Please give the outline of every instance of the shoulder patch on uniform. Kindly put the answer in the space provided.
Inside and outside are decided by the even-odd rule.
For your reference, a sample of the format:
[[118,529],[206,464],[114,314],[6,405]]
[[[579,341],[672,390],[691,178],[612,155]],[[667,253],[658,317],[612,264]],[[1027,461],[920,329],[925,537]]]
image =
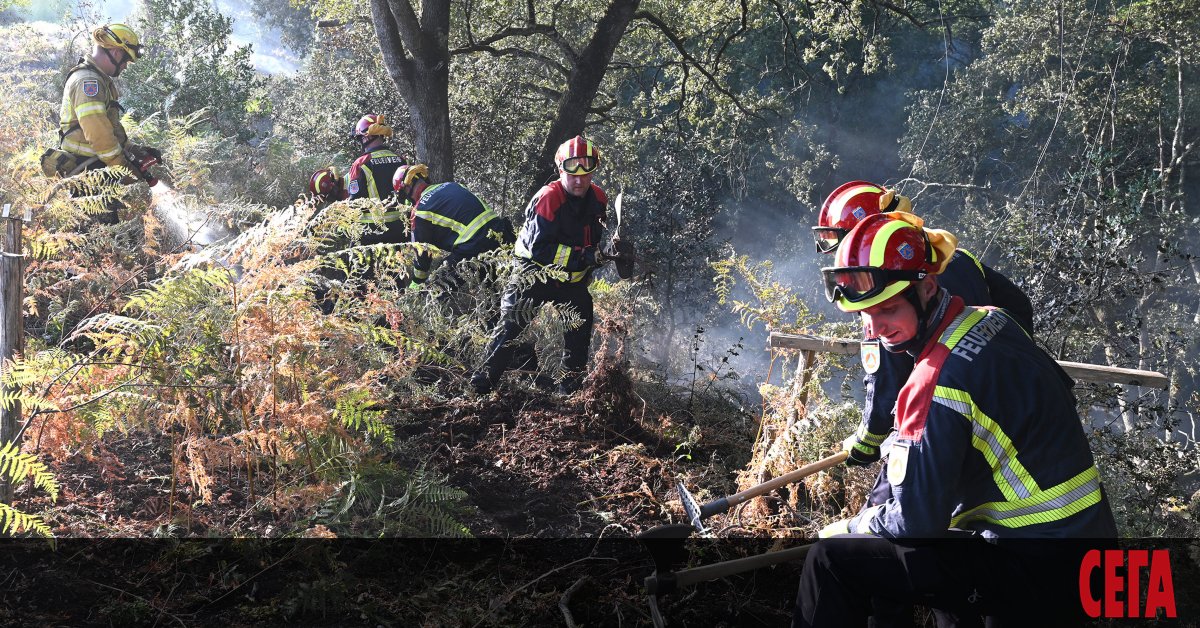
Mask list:
[[85,96],[90,97],[96,97],[99,93],[99,81],[94,79],[84,79],[82,82],[82,90]]
[[910,445],[907,443],[895,442],[892,446],[888,455],[887,474],[888,482],[893,485],[901,485],[905,478],[907,469],[909,450]]
[[881,359],[880,354],[880,342],[877,338],[872,340],[865,340],[860,343],[860,355],[862,364],[866,372],[872,374],[877,372],[880,366]]
[[355,180],[350,181],[348,188],[348,194],[353,195],[357,194],[360,188],[358,179],[353,179]]

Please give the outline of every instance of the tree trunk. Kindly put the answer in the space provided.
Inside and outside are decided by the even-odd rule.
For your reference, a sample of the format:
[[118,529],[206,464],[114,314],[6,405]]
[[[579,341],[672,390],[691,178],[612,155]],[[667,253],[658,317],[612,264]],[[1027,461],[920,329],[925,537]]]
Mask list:
[[612,0],[605,14],[599,22],[590,41],[574,61],[568,84],[559,101],[556,114],[534,167],[535,171],[527,196],[532,197],[542,186],[547,179],[555,176],[557,170],[553,162],[554,153],[558,145],[576,135],[583,134],[587,113],[605,75],[616,48],[640,4],[640,0]]
[[391,78],[410,109],[417,160],[428,165],[433,182],[450,181],[454,176],[454,157],[448,105],[449,64],[448,36],[449,26],[449,0],[423,0],[419,20],[409,0],[371,0],[372,21],[379,43],[384,64]]

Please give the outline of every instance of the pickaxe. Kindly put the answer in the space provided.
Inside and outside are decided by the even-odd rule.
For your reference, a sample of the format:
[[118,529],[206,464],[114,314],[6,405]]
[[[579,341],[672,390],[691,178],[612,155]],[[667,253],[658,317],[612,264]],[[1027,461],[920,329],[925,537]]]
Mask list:
[[634,262],[636,258],[636,253],[633,244],[622,240],[620,234],[623,221],[622,209],[623,201],[623,190],[617,196],[614,202],[614,209],[616,224],[612,239],[613,250],[615,254],[611,257],[614,261],[618,276],[625,280],[632,278],[634,269]]
[[682,480],[677,483],[677,487],[683,507],[691,525],[696,531],[704,532],[702,521],[716,514],[722,513],[750,499],[767,493],[782,486],[796,482],[806,477],[844,462],[848,456],[848,452],[843,451],[830,456],[763,483],[756,485],[730,496],[719,498],[700,505],[686,488]]
[[683,542],[693,533],[692,525],[684,524],[671,524],[656,527],[641,533],[636,536],[651,553],[655,563],[655,571],[644,580],[652,620],[656,628],[664,628],[666,624],[658,605],[658,596],[670,593],[683,587],[692,586],[702,582],[720,579],[739,573],[786,562],[803,561],[811,545],[807,545],[676,571],[672,569],[688,556]]

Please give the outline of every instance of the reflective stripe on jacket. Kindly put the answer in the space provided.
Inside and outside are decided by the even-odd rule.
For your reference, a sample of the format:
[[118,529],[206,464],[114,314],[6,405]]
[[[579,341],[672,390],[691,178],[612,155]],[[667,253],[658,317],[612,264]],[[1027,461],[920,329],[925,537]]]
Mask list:
[[[489,206],[463,186],[455,182],[448,182],[427,187],[411,214],[411,242],[430,244],[450,254],[446,263],[455,263],[459,260],[470,258],[498,247],[503,243],[512,243],[514,239],[511,224],[497,215]],[[415,262],[412,277],[418,284],[428,277],[433,258],[427,254],[420,254]],[[499,234],[498,238],[490,237],[492,233]]]
[[560,181],[556,180],[540,189],[526,208],[525,221],[517,238],[514,254],[519,258],[528,260],[541,266],[559,266],[567,272],[567,281],[572,283],[587,280],[593,267],[585,262],[584,248],[598,246],[602,240],[606,215],[607,198],[603,190],[593,183],[584,197],[574,197],[567,193]]
[[346,179],[346,189],[347,199],[376,199],[383,202],[383,206],[373,211],[365,212],[358,218],[360,222],[384,231],[364,234],[361,241],[364,245],[385,243],[390,244],[400,244],[407,241],[406,225],[405,220],[408,216],[408,209],[396,204],[392,184],[393,173],[407,161],[385,147],[379,147],[360,156],[352,164]]
[[113,80],[89,61],[82,62],[70,70],[64,88],[60,111],[60,148],[66,152],[85,158],[96,157],[109,166],[129,166],[123,151],[128,139],[120,120],[122,109],[118,101],[119,92]]
[[942,536],[952,526],[1003,538],[1114,537],[1117,530],[1076,409],[1071,380],[1003,310],[962,306],[961,299],[940,293],[951,302],[934,324],[939,325],[898,397],[897,416],[898,438],[889,455],[888,474],[894,496],[885,503],[867,509],[850,521],[849,530],[893,538]]

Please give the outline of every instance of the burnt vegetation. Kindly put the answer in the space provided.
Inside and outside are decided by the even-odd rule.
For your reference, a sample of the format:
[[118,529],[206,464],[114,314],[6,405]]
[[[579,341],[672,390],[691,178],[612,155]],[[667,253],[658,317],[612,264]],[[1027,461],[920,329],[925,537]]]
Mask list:
[[[204,2],[152,0],[129,18],[149,42],[146,57],[122,77],[131,138],[163,149],[162,187],[119,186],[111,172],[82,175],[64,184],[40,175],[36,156],[55,141],[62,79],[99,16],[79,14],[51,32],[24,23],[33,15],[0,0],[6,54],[1,58],[0,202],[34,212],[25,228],[24,352],[4,367],[5,405],[22,407],[19,446],[0,443],[0,470],[16,487],[12,503],[0,503],[0,528],[20,536],[169,538],[168,546],[129,549],[129,576],[109,583],[100,574],[124,558],[81,574],[115,590],[98,612],[111,623],[278,621],[354,615],[365,625],[649,624],[639,585],[652,566],[629,538],[650,527],[684,520],[675,484],[680,480],[702,501],[731,494],[828,455],[859,421],[858,360],[834,355],[764,355],[764,329],[853,338],[856,330],[821,302],[809,227],[823,195],[847,179],[871,179],[901,188],[931,225],[957,232],[963,244],[1018,283],[1035,302],[1037,342],[1057,359],[1161,371],[1170,388],[1082,384],[1075,390],[1105,485],[1125,536],[1197,536],[1200,477],[1195,431],[1200,306],[1196,182],[1200,13],[1186,2],[950,4],[590,1],[576,2],[424,2],[431,24],[391,13],[409,1],[256,3],[304,59],[295,74],[262,75],[231,39],[231,23]],[[472,395],[469,374],[481,361],[498,298],[488,290],[512,272],[505,249],[463,263],[465,284],[452,291],[442,269],[419,291],[399,283],[420,245],[363,245],[359,212],[381,209],[367,200],[319,206],[299,194],[313,169],[353,158],[344,133],[367,110],[386,114],[398,132],[393,149],[427,157],[517,224],[562,129],[585,132],[605,151],[598,184],[625,195],[624,238],[637,243],[639,261],[630,282],[605,269],[592,287],[597,321],[584,388],[569,398],[553,394],[563,329],[579,322],[568,309],[527,312],[541,370],[509,372],[493,396]],[[712,535],[745,544],[692,546],[694,564],[758,550],[777,538],[804,538],[860,507],[876,470],[840,466],[710,519]],[[667,602],[683,624],[782,623],[790,611],[795,570],[785,566],[708,585]],[[366,544],[272,543],[272,539],[472,539],[374,555]],[[251,537],[260,541],[210,554],[184,538]],[[114,196],[125,200],[119,225],[96,225],[91,218]],[[431,92],[412,102],[397,85],[429,80]],[[413,577],[372,581],[389,559]],[[287,568],[312,570],[296,591],[283,576]],[[21,576],[12,590],[37,599],[35,580]],[[51,619],[50,605],[34,605],[25,619]],[[85,589],[65,588],[56,599],[87,596]],[[331,268],[350,279],[329,285]],[[403,47],[414,32],[424,48]],[[29,561],[48,560],[30,545]]]

